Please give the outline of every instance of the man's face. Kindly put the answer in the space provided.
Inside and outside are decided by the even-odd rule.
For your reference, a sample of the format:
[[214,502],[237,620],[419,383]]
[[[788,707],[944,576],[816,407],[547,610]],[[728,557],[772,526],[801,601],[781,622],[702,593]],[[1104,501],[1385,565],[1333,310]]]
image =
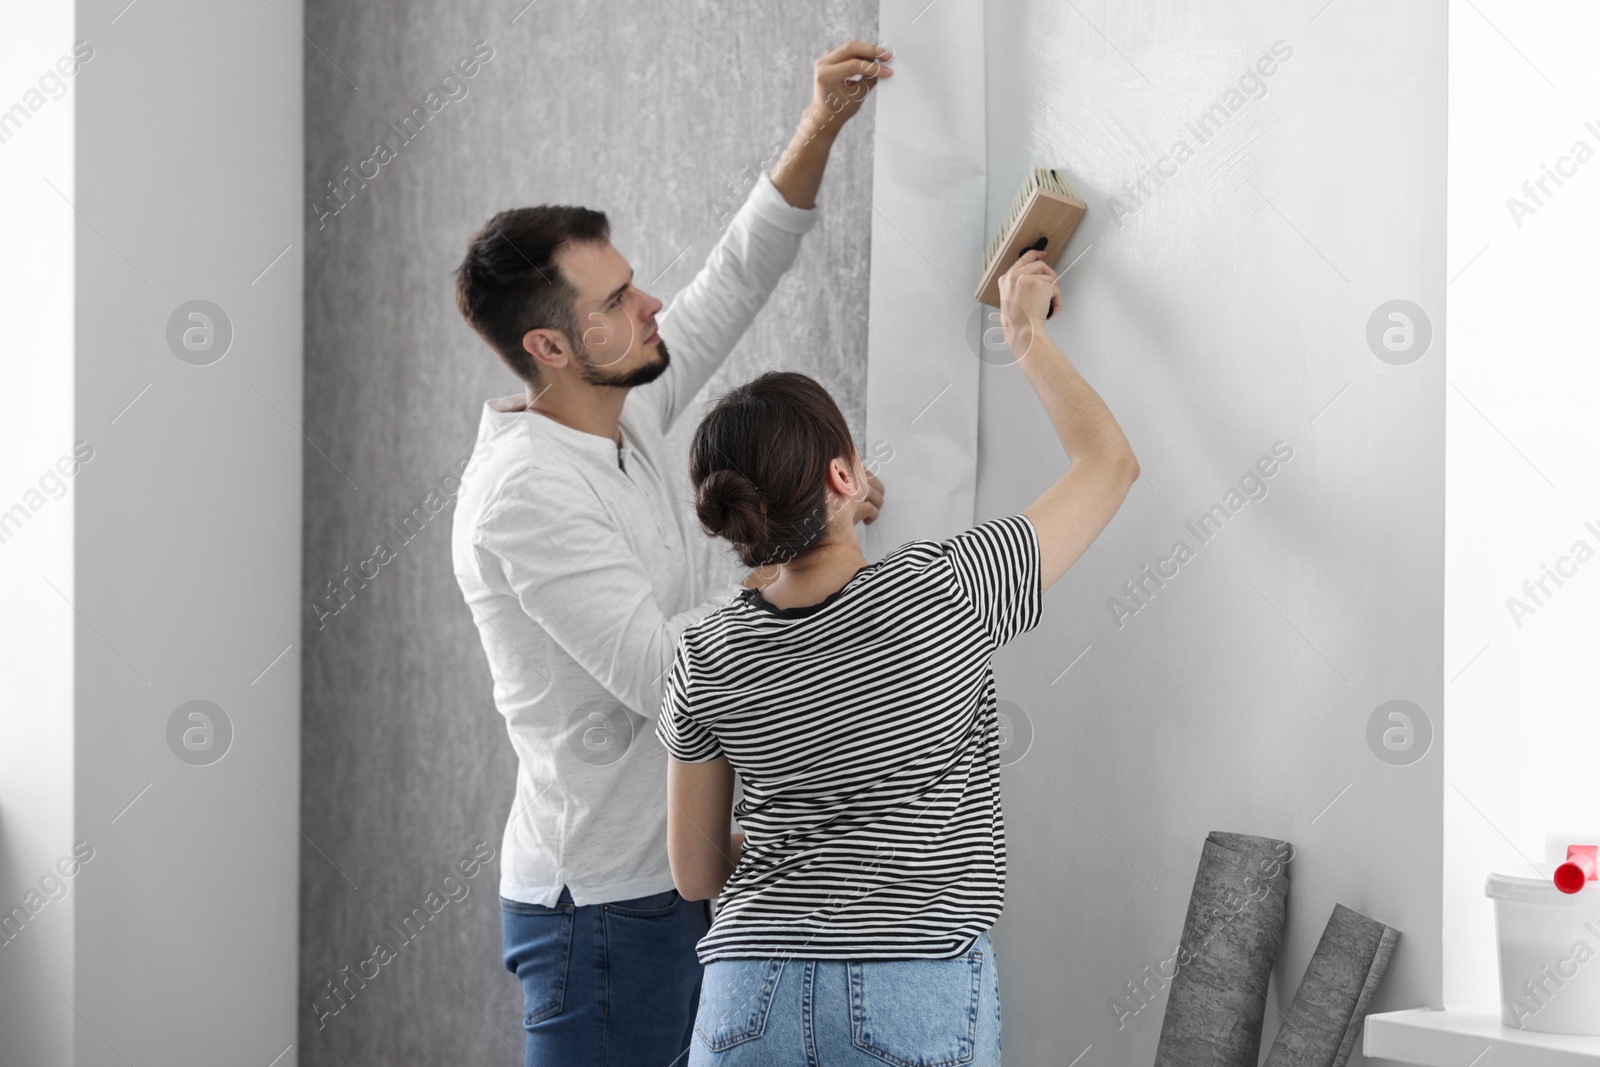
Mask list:
[[556,263],[578,294],[574,306],[577,335],[573,339],[579,372],[589,384],[625,388],[649,383],[666,370],[670,356],[656,329],[656,316],[664,304],[633,286],[633,269],[610,242],[569,243],[556,254]]

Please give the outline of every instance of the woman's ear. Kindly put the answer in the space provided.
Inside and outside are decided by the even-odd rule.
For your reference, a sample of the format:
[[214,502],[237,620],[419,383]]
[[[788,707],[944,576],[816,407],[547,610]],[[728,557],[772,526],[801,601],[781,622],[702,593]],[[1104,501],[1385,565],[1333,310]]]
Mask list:
[[858,454],[853,453],[850,461],[846,462],[843,458],[837,457],[830,461],[828,472],[828,488],[832,493],[848,498],[860,495],[863,482],[860,476],[860,460]]

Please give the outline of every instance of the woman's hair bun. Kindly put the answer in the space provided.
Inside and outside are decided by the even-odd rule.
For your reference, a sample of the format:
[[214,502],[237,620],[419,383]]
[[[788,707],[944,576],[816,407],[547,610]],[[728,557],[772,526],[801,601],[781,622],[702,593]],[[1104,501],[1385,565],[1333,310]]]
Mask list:
[[765,499],[751,480],[739,472],[729,469],[712,471],[699,485],[696,504],[697,515],[704,529],[711,535],[721,537],[736,545],[754,547],[759,555],[769,535],[769,526]]
[[724,394],[700,422],[689,453],[689,476],[695,489],[697,514],[704,531],[732,543],[745,567],[792,564],[825,540],[836,510],[827,484],[831,462],[851,464],[857,455],[847,422],[828,393],[814,380],[797,372],[771,371]]

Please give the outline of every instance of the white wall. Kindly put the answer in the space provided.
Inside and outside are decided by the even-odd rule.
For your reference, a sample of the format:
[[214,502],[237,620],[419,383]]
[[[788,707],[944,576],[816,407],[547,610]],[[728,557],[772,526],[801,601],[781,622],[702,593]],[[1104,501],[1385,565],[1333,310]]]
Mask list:
[[[1592,764],[1600,745],[1595,640],[1600,631],[1600,562],[1576,563],[1574,543],[1600,553],[1600,453],[1594,437],[1597,389],[1593,313],[1600,276],[1594,260],[1594,236],[1600,230],[1600,79],[1592,57],[1600,32],[1600,8],[1581,2],[1478,0],[1451,7],[1449,285],[1450,370],[1447,391],[1446,711],[1450,724],[1445,780],[1444,998],[1448,1007],[1498,1002],[1492,903],[1482,895],[1486,873],[1546,860],[1546,835],[1569,833],[1600,844],[1600,794]],[[1558,187],[1550,178],[1530,196],[1522,184],[1541,180],[1546,167],[1568,171]],[[1570,574],[1525,592],[1557,565]]]
[[[96,630],[78,635],[77,827],[97,847],[78,899],[79,1062],[209,1064],[227,1059],[269,1064],[295,1040],[299,732],[298,603],[302,455],[310,451],[300,434],[302,69],[301,5],[137,4],[80,4],[80,34],[97,33],[97,57],[80,79],[78,207],[95,226],[78,228],[78,428],[104,442],[80,479],[77,547],[79,607]],[[230,719],[234,736],[224,758],[205,767],[184,763],[169,745],[168,722],[178,706],[196,698],[216,702]],[[232,323],[232,346],[219,361],[199,367],[177,357],[167,341],[169,317],[181,303],[199,298],[214,302]]]
[[[72,470],[63,499],[48,501],[0,551],[6,602],[7,703],[1,761],[3,901],[16,899],[60,857],[75,868],[66,898],[43,909],[13,945],[0,949],[7,1063],[294,1063],[299,708],[298,607],[302,440],[300,433],[302,65],[299,4],[109,3],[42,4],[8,15],[5,94],[17,94],[80,39],[80,68],[0,151],[8,202],[5,390],[8,404],[0,497],[8,505],[62,455]],[[223,707],[234,732],[224,758],[203,767],[183,760],[167,735],[174,710],[199,697]],[[169,316],[196,297],[218,304],[233,328],[230,349],[215,362],[168,343]]]
[[[998,657],[1000,697],[1015,704],[1020,745],[1004,775],[1012,869],[1006,911],[997,930],[1009,1054],[1024,1062],[1149,1063],[1159,1034],[1166,991],[1121,1024],[1112,1001],[1173,952],[1205,833],[1222,829],[1285,838],[1295,846],[1288,934],[1270,995],[1284,1012],[1336,901],[1401,929],[1404,939],[1374,1003],[1377,1009],[1439,1003],[1442,697],[1445,6],[1345,0],[1328,7],[1251,2],[1196,6],[1153,2],[988,4],[981,63],[986,73],[987,227],[996,225],[1029,163],[1061,165],[1091,207],[1066,256],[1065,310],[1049,328],[1121,419],[1145,470],[1120,516],[1046,601],[1045,622]],[[1014,366],[983,366],[980,377],[976,520],[1020,510],[1062,472],[1066,462],[1030,388]],[[1433,328],[1429,350],[1405,366],[1379,357],[1367,341],[1368,319],[1396,298],[1419,304]],[[1385,761],[1367,740],[1372,714],[1392,698],[1415,702],[1435,736],[1408,766]],[[1185,528],[1276,447],[1294,453],[1205,545]],[[1278,56],[1202,143],[1185,129],[1281,42]],[[1194,552],[1141,607],[1123,587],[1182,541]],[[945,19],[938,6],[883,29],[909,71],[923,25]],[[873,304],[873,321],[934,313],[945,289],[930,285],[925,306]],[[1137,195],[1123,187],[1159,163],[1168,177]],[[1159,162],[1185,136],[1195,152],[1182,163]],[[1280,1018],[1268,1009],[1265,1048]],[[1113,598],[1138,612],[1114,618]],[[897,446],[895,464],[919,460]]]
[[0,933],[0,1038],[8,1061],[48,1067],[71,1063],[72,1010],[59,993],[72,990],[73,886],[54,869],[58,859],[71,853],[73,838],[73,613],[67,602],[75,595],[71,537],[77,488],[54,467],[73,447],[73,212],[65,199],[74,196],[74,83],[58,75],[54,64],[73,49],[73,6],[57,2],[11,7],[0,31],[0,120],[0,201],[6,205],[5,254],[0,256],[0,312],[5,332],[0,348],[0,585],[0,765],[0,922],[22,909]]

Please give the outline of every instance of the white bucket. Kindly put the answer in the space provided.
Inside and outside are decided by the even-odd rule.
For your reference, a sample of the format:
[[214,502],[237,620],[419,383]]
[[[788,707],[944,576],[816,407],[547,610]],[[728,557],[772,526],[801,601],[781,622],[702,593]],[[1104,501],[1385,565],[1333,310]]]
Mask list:
[[1485,894],[1495,901],[1503,1024],[1509,1027],[1554,1034],[1600,1036],[1600,882],[1589,882],[1576,894],[1562,893],[1553,883],[1554,864],[1538,864],[1514,874],[1490,873]]

